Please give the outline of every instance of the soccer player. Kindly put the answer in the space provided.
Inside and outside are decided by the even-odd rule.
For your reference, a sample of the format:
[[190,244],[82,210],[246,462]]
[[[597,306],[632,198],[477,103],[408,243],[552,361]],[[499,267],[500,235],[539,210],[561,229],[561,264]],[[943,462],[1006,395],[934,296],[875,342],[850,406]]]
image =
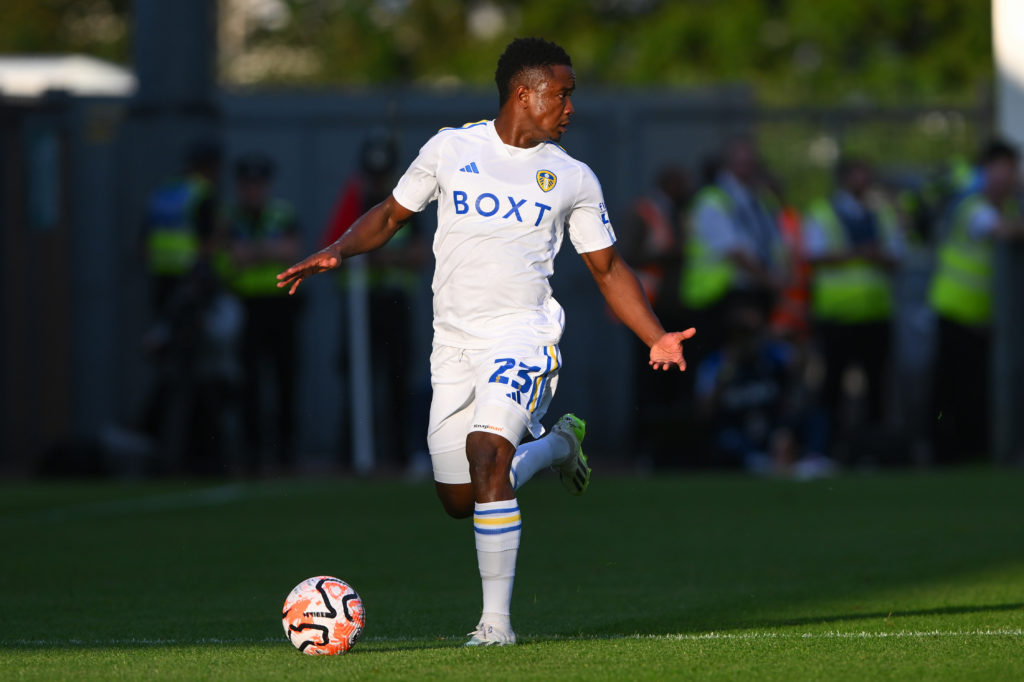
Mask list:
[[590,469],[581,448],[586,424],[571,413],[562,417],[547,436],[521,445],[526,432],[537,438],[543,433],[540,421],[555,391],[561,359],[558,347],[565,317],[548,284],[565,227],[613,312],[650,347],[650,366],[656,370],[685,369],[682,341],[693,336],[696,330],[667,333],[653,313],[635,274],[618,255],[599,183],[592,171],[556,144],[573,118],[574,75],[570,58],[561,47],[538,38],[515,39],[499,59],[495,76],[501,104],[496,119],[440,130],[423,147],[389,197],[366,212],[337,241],[278,275],[279,285],[293,293],[304,278],[339,266],[345,259],[382,247],[411,217],[436,199],[439,223],[433,244],[436,261],[433,283],[434,338],[431,365],[433,394],[427,434],[437,493],[446,512],[456,518],[473,517],[483,596],[483,614],[467,646],[515,644],[510,618],[510,602],[522,524],[515,491],[543,468],[554,466],[568,491],[581,495],[589,485]]

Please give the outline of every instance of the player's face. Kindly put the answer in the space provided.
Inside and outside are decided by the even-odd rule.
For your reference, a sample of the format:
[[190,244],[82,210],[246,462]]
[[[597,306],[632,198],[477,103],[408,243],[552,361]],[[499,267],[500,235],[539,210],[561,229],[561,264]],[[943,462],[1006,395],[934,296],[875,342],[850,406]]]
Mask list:
[[575,88],[575,76],[571,67],[564,65],[555,65],[546,70],[546,75],[536,81],[535,86],[529,90],[527,112],[534,125],[546,139],[557,141],[563,136],[574,112],[571,96]]

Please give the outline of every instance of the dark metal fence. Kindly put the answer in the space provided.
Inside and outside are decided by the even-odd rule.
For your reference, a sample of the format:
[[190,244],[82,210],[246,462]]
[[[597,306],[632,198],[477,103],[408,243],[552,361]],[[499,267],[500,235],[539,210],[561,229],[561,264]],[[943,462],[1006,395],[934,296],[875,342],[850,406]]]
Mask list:
[[[61,440],[85,437],[105,424],[130,422],[149,385],[148,370],[137,348],[146,325],[145,274],[138,256],[139,227],[146,194],[161,180],[177,170],[185,143],[199,135],[220,132],[229,157],[257,149],[273,156],[280,170],[274,192],[296,203],[306,249],[316,248],[341,185],[354,168],[359,142],[370,129],[384,126],[398,138],[403,165],[436,129],[494,115],[492,94],[439,94],[396,89],[357,93],[225,94],[210,111],[173,111],[132,107],[132,102],[113,99],[53,99],[41,104],[0,103],[4,130],[3,261],[6,277],[3,317],[6,324],[2,403],[6,471],[28,471],[41,451]],[[989,107],[765,109],[756,106],[745,89],[732,87],[682,93],[621,90],[579,94],[578,114],[564,144],[572,154],[591,165],[602,182],[614,223],[623,226],[632,198],[650,188],[655,171],[666,162],[681,163],[697,175],[700,164],[730,133],[756,131],[768,164],[784,182],[797,205],[828,189],[833,161],[845,150],[869,156],[895,183],[912,184],[953,154],[971,154],[990,131]],[[608,315],[582,263],[568,246],[558,260],[555,290],[567,313],[568,328],[563,343],[565,366],[553,411],[576,409],[602,426],[594,449],[612,455],[630,452],[634,373],[638,370],[629,334]],[[345,408],[337,352],[340,342],[339,296],[330,277],[310,282],[302,326],[299,409],[300,453],[329,460],[344,437],[334,425]],[[911,258],[901,276],[896,371],[899,386],[921,386],[926,374],[920,349],[928,347],[928,321],[921,303],[931,261],[924,245]],[[47,181],[33,163],[31,137],[41,128],[59,131],[58,171],[64,206],[55,230],[35,230],[27,213],[35,183]],[[896,420],[912,429],[920,428],[922,390],[895,392]],[[417,318],[418,372],[424,372],[429,338],[427,272]]]

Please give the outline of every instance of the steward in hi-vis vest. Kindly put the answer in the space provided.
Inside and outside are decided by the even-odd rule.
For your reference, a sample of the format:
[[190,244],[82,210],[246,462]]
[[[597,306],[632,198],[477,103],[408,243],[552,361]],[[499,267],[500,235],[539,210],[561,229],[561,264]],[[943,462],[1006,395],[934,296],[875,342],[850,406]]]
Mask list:
[[[716,185],[703,188],[695,197],[692,208],[690,229],[685,248],[685,265],[680,287],[680,295],[684,304],[691,309],[704,309],[721,301],[727,293],[736,289],[771,288],[763,280],[781,272],[785,264],[785,252],[774,216],[776,208],[772,203],[756,195],[747,194],[745,207],[729,192]],[[723,229],[720,234],[711,237],[708,222],[718,228],[724,226],[728,222],[732,227]],[[734,181],[726,180],[723,184],[735,186]],[[733,234],[723,234],[730,228]],[[755,270],[759,271],[753,277],[750,273]]]
[[181,176],[164,182],[149,196],[144,223],[144,247],[146,263],[151,279],[151,293],[154,310],[158,315],[163,313],[170,297],[184,278],[191,273],[199,261],[209,255],[217,221],[216,181],[220,170],[220,147],[212,143],[199,143],[189,149],[186,159],[186,170]]
[[[817,251],[818,255],[827,254],[813,270],[812,285],[812,311],[817,320],[845,324],[882,321],[891,318],[893,307],[890,270],[902,241],[895,213],[889,206],[868,207],[863,215],[872,217],[877,233],[868,244],[864,254],[857,253],[857,247],[865,247],[864,243],[854,245],[847,225],[858,220],[836,210],[836,204],[853,201],[852,197],[840,195],[830,199],[822,198],[812,203],[805,216],[821,230],[825,251]],[[871,251],[877,247],[882,258],[872,257]],[[838,254],[848,254],[848,258],[842,259],[834,258]]]
[[890,278],[903,252],[903,240],[895,212],[874,188],[874,172],[869,163],[861,159],[845,159],[837,169],[837,189],[830,197],[817,199],[804,214],[804,252],[813,269],[812,284],[812,310],[816,332],[824,353],[826,377],[822,396],[838,432],[856,427],[852,424],[842,424],[839,417],[843,400],[843,375],[851,366],[859,366],[867,377],[866,416],[868,423],[881,424],[885,369],[889,354],[893,303]]
[[777,211],[774,201],[759,191],[758,182],[757,154],[750,141],[740,137],[731,143],[726,153],[725,165],[716,182],[699,191],[692,204],[684,270],[680,291],[683,302],[691,309],[702,309],[717,303],[729,292],[736,289],[770,289],[775,293],[785,260],[781,237],[774,217]]
[[987,327],[991,323],[994,299],[993,276],[994,231],[1001,220],[1020,218],[1019,207],[1012,201],[1006,201],[994,206],[984,192],[976,192],[961,199],[953,209],[947,232],[937,252],[936,267],[929,293],[929,302],[939,316],[952,322],[969,327]]
[[247,209],[237,204],[231,206],[226,213],[225,218],[233,253],[223,273],[229,289],[242,299],[277,297],[284,295],[276,286],[276,274],[282,266],[281,252],[291,252],[291,246],[288,242],[296,238],[296,220],[294,208],[287,200],[269,199],[260,209]]
[[1004,142],[992,142],[981,155],[982,188],[963,197],[947,212],[949,220],[938,248],[928,301],[937,316],[937,344],[933,377],[933,453],[937,462],[961,461],[973,455],[987,456],[989,443],[989,387],[991,339],[990,332],[994,305],[994,255],[1001,242],[1024,239],[1020,200],[1019,151]]
[[[276,454],[277,466],[287,469],[292,465],[292,447],[296,361],[296,322],[299,310],[276,285],[275,273],[300,254],[300,244],[295,213],[289,202],[269,196],[275,164],[263,154],[248,154],[241,157],[235,164],[236,200],[225,212],[228,250],[219,267],[227,285],[242,301],[246,316],[242,352],[244,379],[243,412],[249,469],[253,472],[259,472],[266,450]],[[265,414],[264,393],[275,397],[272,414]],[[272,392],[263,390],[268,381],[273,387]]]
[[698,315],[702,339],[695,344],[697,348],[712,349],[721,344],[724,314],[729,298],[744,297],[767,313],[774,305],[783,283],[788,265],[784,245],[776,219],[778,208],[773,198],[762,191],[763,181],[756,148],[749,137],[737,137],[726,146],[722,169],[715,182],[699,191],[691,204],[684,250],[683,274],[680,280],[679,295],[684,307]]

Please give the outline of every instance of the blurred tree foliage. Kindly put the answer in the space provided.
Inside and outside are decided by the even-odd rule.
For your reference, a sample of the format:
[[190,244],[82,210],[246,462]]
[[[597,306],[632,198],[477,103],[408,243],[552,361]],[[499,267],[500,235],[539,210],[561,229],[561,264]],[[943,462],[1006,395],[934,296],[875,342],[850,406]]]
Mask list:
[[[764,103],[801,103],[942,101],[974,104],[993,78],[989,0],[522,0],[221,0],[221,24],[236,26],[233,32],[222,31],[222,74],[227,84],[365,85],[383,83],[490,86],[497,55],[512,36],[540,35],[559,42],[571,53],[581,83],[684,86],[726,81],[751,83]],[[85,52],[124,63],[131,59],[125,28],[129,21],[131,0],[4,0],[0,5],[0,52]]]
[[[753,84],[763,102],[812,103],[868,100],[878,102],[943,99],[973,103],[992,78],[990,3],[986,0],[830,0],[812,3],[805,0],[552,0],[453,2],[430,0],[286,0],[291,19],[281,30],[253,33],[253,44],[307,45],[317,55],[318,67],[299,81],[348,84],[397,82],[490,84],[497,55],[512,36],[540,35],[562,43],[573,57],[580,80],[591,83],[682,86],[739,80]],[[279,80],[270,72],[266,80]]]
[[0,5],[0,54],[34,54],[83,53],[120,63],[129,63],[130,0],[1,0]]

